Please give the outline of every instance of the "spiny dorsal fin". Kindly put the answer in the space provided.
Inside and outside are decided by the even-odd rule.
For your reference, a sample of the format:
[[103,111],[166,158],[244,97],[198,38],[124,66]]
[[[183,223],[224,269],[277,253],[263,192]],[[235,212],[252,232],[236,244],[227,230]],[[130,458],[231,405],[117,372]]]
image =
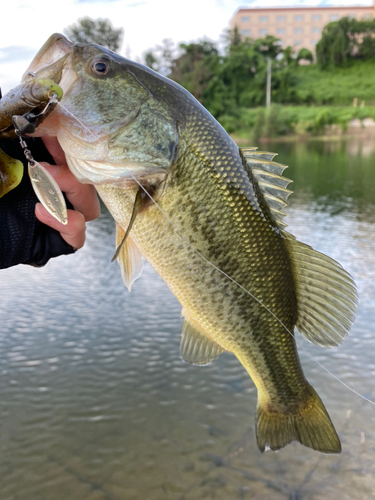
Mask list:
[[124,242],[125,230],[116,222],[116,247],[122,246],[121,247],[117,256],[117,260],[120,266],[123,282],[130,292],[132,283],[141,275],[143,268],[143,258],[141,253],[129,235]]
[[188,319],[184,318],[182,329],[182,333],[180,345],[180,355],[182,360],[187,363],[197,365],[204,365],[208,364],[212,361],[224,351],[222,347],[202,333],[199,328]]
[[255,148],[240,148],[240,153],[244,159],[245,168],[248,173],[255,177],[276,222],[282,230],[286,225],[283,220],[286,214],[282,211],[287,204],[287,200],[292,191],[287,188],[291,180],[281,176],[287,166],[272,161],[276,153],[256,151]]
[[296,328],[310,342],[326,347],[333,347],[339,345],[346,337],[351,327],[355,317],[357,305],[357,294],[355,284],[351,276],[335,261],[329,257],[296,240],[290,234],[283,232],[293,267],[297,295],[298,313]]

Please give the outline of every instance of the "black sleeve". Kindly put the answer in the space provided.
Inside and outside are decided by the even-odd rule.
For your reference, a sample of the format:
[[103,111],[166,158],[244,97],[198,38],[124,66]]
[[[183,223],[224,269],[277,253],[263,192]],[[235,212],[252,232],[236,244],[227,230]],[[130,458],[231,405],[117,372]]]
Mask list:
[[[21,263],[37,266],[44,266],[50,258],[65,254],[75,253],[73,247],[64,241],[59,232],[42,223],[36,218],[34,213],[35,205],[38,201],[31,185],[27,171],[27,164],[22,150],[17,139],[0,140],[0,148],[11,157],[20,160],[24,163],[24,173],[23,178],[19,186],[0,198],[0,268],[7,268]],[[41,139],[27,139],[28,148],[37,161],[45,161],[54,165],[53,159],[45,147]],[[67,202],[68,209],[73,207]]]

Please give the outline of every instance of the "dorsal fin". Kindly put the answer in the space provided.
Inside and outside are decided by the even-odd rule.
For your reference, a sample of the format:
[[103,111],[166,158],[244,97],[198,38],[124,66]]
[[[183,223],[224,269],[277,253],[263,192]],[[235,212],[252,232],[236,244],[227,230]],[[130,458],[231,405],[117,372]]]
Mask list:
[[282,176],[283,171],[288,167],[273,161],[273,159],[276,155],[275,153],[258,151],[254,148],[240,148],[240,153],[244,160],[245,171],[250,175],[255,177],[259,187],[263,194],[273,216],[281,230],[287,225],[282,221],[286,214],[282,211],[287,204],[287,200],[292,191],[287,188],[291,180]]
[[329,257],[296,240],[295,237],[284,231],[285,224],[282,219],[285,215],[282,211],[287,204],[287,200],[292,191],[286,189],[291,180],[283,178],[282,174],[286,166],[273,161],[275,154],[267,152],[258,152],[252,148],[245,148],[239,150],[244,160],[244,166],[249,175],[255,177],[268,205],[276,223],[282,231],[292,264],[296,290],[298,309],[296,328],[310,342],[327,347],[337,346],[344,340],[348,333],[354,320],[357,304],[357,295],[354,282],[350,275],[335,261]]
[[269,161],[272,161],[275,156],[277,156],[277,153],[261,151],[256,150],[259,148],[255,147],[246,147],[244,148],[240,148],[241,151],[244,157],[245,156],[252,157]]
[[338,263],[329,257],[316,251],[307,245],[298,241],[288,233],[283,231],[293,268],[296,287],[298,310],[296,328],[310,342],[326,347],[333,347],[339,345],[346,337],[353,323],[357,306],[357,293],[353,279]]
[[180,355],[182,360],[187,363],[197,365],[204,365],[208,364],[221,354],[224,350],[221,346],[209,338],[192,322],[185,317],[182,328],[182,333],[180,345]]
[[129,235],[124,242],[124,237],[126,232],[116,221],[116,247],[122,246],[121,247],[116,258],[120,266],[123,282],[130,292],[132,283],[141,275],[143,268],[143,258],[141,253],[138,248],[132,240]]

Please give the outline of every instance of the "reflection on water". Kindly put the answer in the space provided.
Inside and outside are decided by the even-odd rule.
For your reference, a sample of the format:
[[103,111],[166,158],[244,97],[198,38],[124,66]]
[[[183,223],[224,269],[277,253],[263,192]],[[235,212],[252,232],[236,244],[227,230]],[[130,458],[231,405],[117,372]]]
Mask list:
[[340,261],[358,283],[360,303],[357,319],[349,337],[339,349],[326,350],[298,340],[300,354],[305,373],[324,401],[342,440],[343,452],[339,457],[322,455],[295,443],[278,453],[259,454],[253,428],[257,391],[240,363],[226,352],[206,368],[182,364],[179,358],[180,306],[159,277],[148,266],[129,294],[122,284],[118,265],[110,263],[114,247],[114,227],[107,213],[89,227],[87,246],[75,255],[56,259],[41,270],[21,266],[1,272],[0,377],[0,486],[1,500],[200,499],[371,499],[375,488],[375,408],[351,392],[316,364],[312,356],[353,389],[374,399],[375,305],[375,179],[374,152],[348,143],[318,143],[273,145],[269,148],[279,152],[278,160],[291,166],[285,173],[294,181],[288,216],[289,230],[300,239]]
[[283,162],[285,157],[291,166],[284,174],[294,181],[292,188],[297,192],[290,201],[295,204],[299,203],[313,205],[313,211],[320,211],[334,215],[341,213],[346,216],[353,217],[371,222],[375,222],[375,215],[373,209],[375,201],[375,178],[374,171],[375,149],[374,145],[357,142],[319,142],[314,142],[270,145],[271,149],[276,145],[279,155],[277,160]]

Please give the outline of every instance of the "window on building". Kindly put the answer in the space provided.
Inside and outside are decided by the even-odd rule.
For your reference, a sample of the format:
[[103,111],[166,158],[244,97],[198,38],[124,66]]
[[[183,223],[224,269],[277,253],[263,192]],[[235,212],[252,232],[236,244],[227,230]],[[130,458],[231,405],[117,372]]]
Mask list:
[[356,17],[356,15],[354,14],[349,14],[347,17],[350,19],[355,19]]
[[280,22],[285,22],[286,20],[286,16],[284,15],[278,15],[277,17],[277,21]]
[[295,15],[294,18],[295,21],[303,21],[303,15]]
[[371,19],[373,16],[370,14],[366,14],[362,17],[365,19]]
[[242,17],[241,18],[241,22],[246,23],[250,21],[250,17],[248,16],[244,16]]
[[321,31],[319,27],[312,27],[312,32],[315,33],[320,33]]
[[338,14],[330,14],[329,19],[331,20],[329,21],[334,21],[338,20]]
[[268,22],[268,16],[259,16],[259,21],[262,22]]
[[241,31],[241,33],[243,36],[247,36],[250,35],[250,31],[249,29],[245,29]]
[[318,40],[311,40],[311,45],[315,46],[318,42]]
[[294,29],[294,33],[299,34],[301,34],[303,31],[302,27],[297,27],[295,28]]
[[277,34],[285,34],[285,28],[277,28]]
[[266,29],[260,29],[259,32],[260,35],[266,35],[268,32],[268,30]]
[[321,20],[321,15],[319,14],[315,14],[312,16],[312,20],[314,21],[318,21]]
[[294,45],[302,45],[302,41],[300,40],[295,40],[294,43]]

